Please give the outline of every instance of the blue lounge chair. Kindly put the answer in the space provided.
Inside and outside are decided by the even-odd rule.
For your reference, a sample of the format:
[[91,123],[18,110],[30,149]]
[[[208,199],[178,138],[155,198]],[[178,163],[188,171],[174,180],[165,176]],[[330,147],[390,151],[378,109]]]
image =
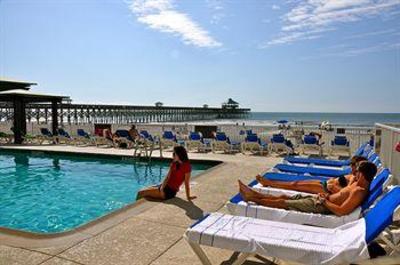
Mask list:
[[257,135],[258,134],[248,134],[245,139],[245,141],[241,143],[241,149],[242,153],[246,153],[244,152],[249,151],[252,153],[259,153],[262,155],[267,152],[267,144],[261,141]]
[[91,138],[90,134],[88,133],[83,129],[77,129],[77,135],[74,139],[75,146],[76,145],[90,145],[95,144],[95,139]]
[[287,172],[299,174],[307,174],[319,176],[338,177],[350,174],[351,173],[351,169],[352,168],[348,167],[342,169],[336,168],[325,168],[306,166],[299,166],[288,164],[277,164],[274,168],[278,170],[283,172]]
[[67,132],[62,128],[58,128],[57,131],[58,134],[56,138],[57,138],[57,143],[62,143],[62,142],[66,144],[67,144],[73,141],[72,137],[70,136],[68,132]]
[[179,144],[177,142],[176,135],[171,131],[164,131],[161,139],[160,144],[164,150],[164,148],[172,148]]
[[335,136],[334,140],[331,141],[330,152],[331,156],[334,152],[344,152],[348,153],[349,156],[351,156],[350,143],[346,136]]
[[282,152],[282,151],[288,154],[292,153],[293,151],[293,149],[289,146],[287,145],[287,141],[284,136],[283,134],[273,134],[269,148],[271,151],[278,152]]
[[[350,165],[351,159],[341,160],[330,160],[326,159],[310,158],[302,157],[288,156],[284,159],[290,163],[307,164],[312,164],[325,166],[340,167],[344,166],[348,166]],[[364,144],[363,144],[358,148],[354,154],[354,156],[359,156],[367,154],[363,151],[367,150],[371,150],[367,143],[366,143]]]
[[305,154],[309,152],[309,151],[313,152],[317,151],[318,153],[318,155],[322,156],[323,155],[322,151],[322,147],[319,141],[315,135],[306,135],[303,137],[303,141],[300,145],[300,149],[301,153]]
[[[373,205],[377,198],[381,196],[390,184],[391,178],[390,172],[387,168],[378,173],[371,183],[368,197],[365,200],[362,205],[355,210],[350,214],[340,217],[333,215],[307,213],[267,207],[259,205],[245,203],[239,193],[232,197],[226,206],[231,214],[269,220],[301,224],[305,224],[326,227],[335,227],[359,219],[361,215]],[[297,194],[301,194],[307,196],[312,194],[290,190],[280,189],[268,187],[264,187],[255,180],[248,185],[261,193],[277,196],[281,195],[292,196]]]
[[[320,176],[337,177],[346,175],[351,173],[351,167],[348,166],[340,168],[336,167],[323,167],[313,166],[301,164],[293,164],[286,162],[281,164],[277,164],[274,168],[275,169],[283,172],[287,172],[299,174],[307,174]],[[372,152],[368,158],[369,161],[374,163],[378,168],[381,164],[381,161],[375,152]]]
[[56,143],[56,139],[54,135],[50,132],[48,128],[40,128],[41,135],[39,136],[38,137],[39,144],[42,144],[46,141],[51,144]]
[[224,132],[218,132],[215,134],[215,138],[212,140],[211,144],[212,152],[214,153],[219,151],[223,151],[225,153],[230,153],[233,151],[234,147],[231,142],[229,138]]
[[141,130],[139,136],[140,134],[140,138],[138,139],[133,143],[132,144],[134,148],[134,156],[142,156],[147,157],[151,159],[151,157],[152,153],[155,148],[156,141],[155,140],[151,134],[146,130]]
[[146,130],[141,130],[140,132],[140,136],[145,139],[150,141],[154,141],[154,139],[152,135]]
[[400,251],[396,243],[391,241],[382,234],[393,221],[397,221],[400,208],[400,186],[392,189],[362,218],[335,228],[324,228],[258,219],[248,217],[227,215],[220,213],[213,213],[204,217],[189,227],[185,233],[184,237],[203,264],[212,264],[202,249],[201,245],[230,250],[241,253],[237,258],[235,265],[242,264],[248,257],[256,254],[304,264],[339,264],[362,263],[369,260],[368,245],[379,237],[391,242],[390,247],[396,251]]
[[134,146],[134,142],[130,135],[129,136],[129,131],[124,129],[118,129],[117,131],[116,129],[115,135],[118,136],[114,138],[115,145],[117,146],[126,145],[126,148],[131,148]]
[[198,132],[190,132],[188,138],[185,142],[186,149],[189,151],[194,149],[200,152],[205,150],[205,144],[204,144],[202,135]]

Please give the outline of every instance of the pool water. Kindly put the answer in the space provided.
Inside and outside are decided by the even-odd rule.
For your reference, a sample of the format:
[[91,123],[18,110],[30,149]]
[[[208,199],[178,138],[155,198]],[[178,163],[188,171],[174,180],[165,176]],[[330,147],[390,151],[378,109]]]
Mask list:
[[[141,162],[130,159],[124,159],[101,156],[101,157],[54,153],[12,151],[0,150],[0,227],[5,227],[13,229],[39,233],[54,233],[68,231],[134,202],[138,191],[144,187],[160,183],[168,171],[170,162],[166,161]],[[213,166],[208,164],[197,164],[192,164],[192,177]]]

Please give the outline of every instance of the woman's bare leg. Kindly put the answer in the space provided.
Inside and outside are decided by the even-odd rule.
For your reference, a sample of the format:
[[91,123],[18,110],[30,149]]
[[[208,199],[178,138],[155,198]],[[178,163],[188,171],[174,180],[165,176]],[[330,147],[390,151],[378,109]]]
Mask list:
[[276,196],[264,194],[261,193],[256,191],[244,184],[239,180],[239,191],[245,201],[247,201],[249,197],[250,198],[254,199],[254,198],[262,200],[264,199],[273,200],[285,199],[289,199],[289,196],[284,195]]
[[316,194],[325,192],[319,180],[291,181],[292,182],[281,181],[277,181],[269,180],[257,174],[256,178],[258,182],[267,187],[267,186],[277,188],[291,190],[302,192],[312,193]]
[[165,195],[164,192],[159,189],[159,187],[150,187],[145,189],[144,189],[138,192],[137,198],[143,198],[141,197],[147,198],[151,198],[155,199],[164,200],[165,199]]
[[250,201],[254,202],[259,205],[270,207],[283,209],[287,209],[286,200],[290,198],[289,197],[284,195],[280,196],[273,196],[262,194],[259,193],[253,190],[239,181],[240,191],[240,192],[242,196],[245,201]]

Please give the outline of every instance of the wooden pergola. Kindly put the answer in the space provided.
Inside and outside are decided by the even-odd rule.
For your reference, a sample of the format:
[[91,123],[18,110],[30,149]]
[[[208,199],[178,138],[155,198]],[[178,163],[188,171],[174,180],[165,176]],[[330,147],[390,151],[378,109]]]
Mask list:
[[18,81],[12,80],[0,79],[0,102],[13,103],[13,121],[14,143],[19,144],[23,143],[23,137],[26,133],[26,105],[32,103],[51,103],[52,109],[52,131],[55,136],[57,134],[58,122],[58,106],[62,101],[65,97],[61,96],[52,95],[37,93],[35,93],[29,90],[32,85],[37,85],[36,83],[30,82]]

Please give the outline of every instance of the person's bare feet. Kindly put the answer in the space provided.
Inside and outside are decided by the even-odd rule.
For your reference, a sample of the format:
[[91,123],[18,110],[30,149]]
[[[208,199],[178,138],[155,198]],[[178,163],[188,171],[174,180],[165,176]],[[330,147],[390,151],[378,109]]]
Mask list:
[[239,191],[244,201],[250,201],[253,196],[257,195],[255,191],[254,191],[249,187],[239,180],[238,179],[239,185]]
[[257,175],[256,178],[257,181],[262,185],[266,187],[270,185],[269,181],[262,176],[261,175]]

